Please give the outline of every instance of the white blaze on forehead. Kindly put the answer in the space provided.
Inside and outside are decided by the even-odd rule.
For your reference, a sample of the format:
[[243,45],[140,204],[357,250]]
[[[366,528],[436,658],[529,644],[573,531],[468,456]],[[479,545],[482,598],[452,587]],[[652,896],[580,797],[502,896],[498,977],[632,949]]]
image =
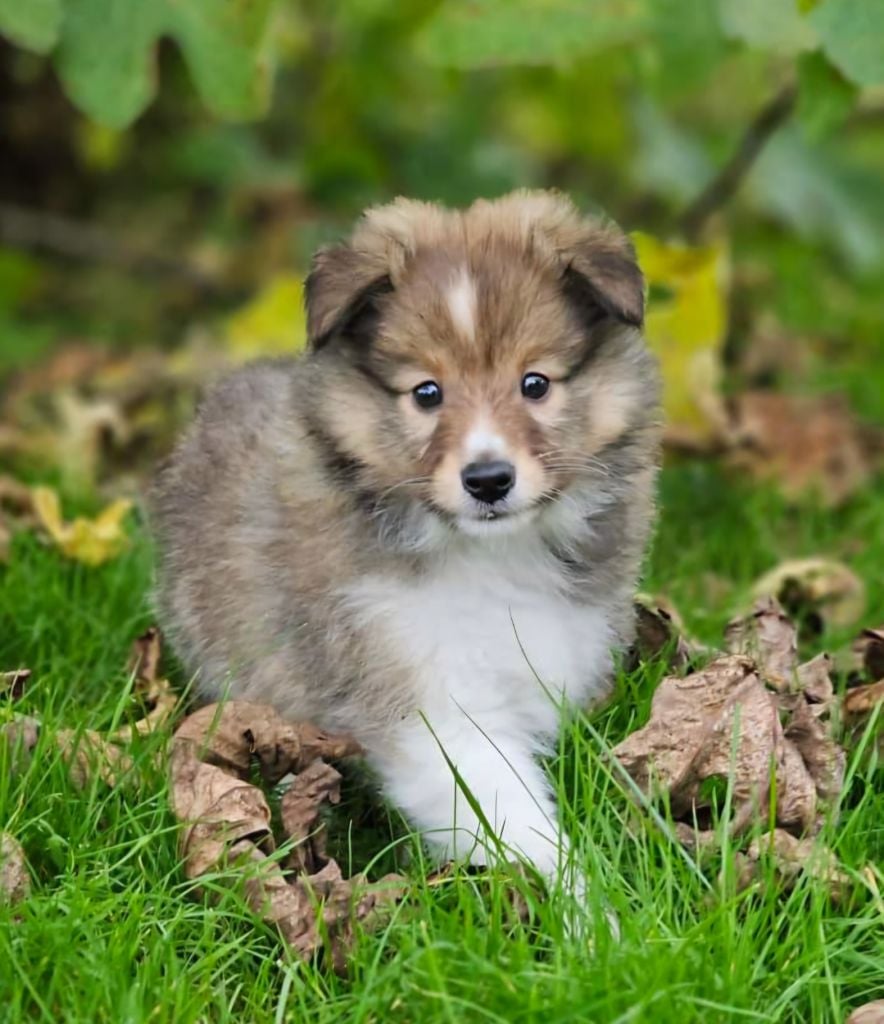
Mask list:
[[501,457],[507,454],[507,444],[505,438],[496,432],[493,423],[486,416],[475,422],[466,436],[464,446],[464,452],[467,462],[483,458]]
[[466,267],[462,267],[447,293],[447,301],[453,324],[464,335],[469,338],[473,337],[475,332],[476,310],[476,293],[475,284]]

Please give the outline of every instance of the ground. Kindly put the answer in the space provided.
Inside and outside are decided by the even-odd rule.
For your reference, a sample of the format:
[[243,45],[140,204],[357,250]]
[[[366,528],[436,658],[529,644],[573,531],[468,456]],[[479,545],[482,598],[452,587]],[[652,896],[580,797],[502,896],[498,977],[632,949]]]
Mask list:
[[[28,534],[19,536],[0,580],[0,669],[27,664],[36,680],[16,709],[39,716],[46,725],[38,754],[23,774],[0,769],[0,823],[20,839],[33,875],[34,895],[24,906],[0,909],[0,984],[8,1020],[112,1022],[453,1021],[718,1021],[837,1022],[854,1007],[884,994],[884,907],[880,866],[884,861],[884,794],[880,770],[853,752],[839,823],[826,826],[830,844],[859,883],[839,905],[831,901],[823,884],[802,878],[789,893],[772,881],[755,891],[737,893],[729,850],[697,874],[681,853],[634,812],[604,756],[604,749],[647,720],[649,697],[664,669],[655,663],[622,677],[613,706],[568,728],[550,771],[593,886],[584,928],[566,929],[567,896],[536,902],[531,924],[514,921],[505,870],[488,881],[461,875],[427,887],[428,865],[412,861],[413,895],[376,934],[361,937],[346,977],[288,958],[272,930],[254,920],[219,882],[213,903],[183,877],[163,771],[154,761],[160,737],[144,739],[136,754],[144,769],[139,783],[113,790],[97,779],[78,791],[50,742],[59,727],[111,728],[129,708],[125,667],[129,642],[150,623],[151,547],[144,528],[137,526],[128,552],[96,570],[69,561]],[[867,490],[836,514],[804,504],[790,510],[776,494],[729,477],[706,460],[668,465],[661,485],[661,521],[646,573],[645,589],[672,597],[698,638],[713,643],[757,576],[784,558],[822,553],[846,560],[866,581],[870,614],[884,607],[882,485]],[[375,809],[365,832],[340,833],[337,853],[343,864],[382,874],[395,861],[388,844],[404,830]],[[849,642],[851,629],[819,637],[809,652]],[[345,790],[345,808],[365,816],[358,780]],[[614,941],[602,924],[607,905],[620,917],[621,939]]]

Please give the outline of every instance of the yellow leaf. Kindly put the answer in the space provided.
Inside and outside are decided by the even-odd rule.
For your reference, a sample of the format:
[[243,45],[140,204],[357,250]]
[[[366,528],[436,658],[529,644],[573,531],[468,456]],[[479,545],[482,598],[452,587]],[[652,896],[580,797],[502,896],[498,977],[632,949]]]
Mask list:
[[251,359],[260,356],[294,354],[304,347],[306,339],[303,282],[296,274],[283,273],[276,276],[248,303],[229,318],[226,325],[226,337],[229,353],[236,361]]
[[722,371],[721,354],[727,326],[727,292],[728,260],[725,248],[721,243],[697,248],[664,242],[651,236],[638,233],[633,236],[640,265],[650,288],[650,298],[645,325],[646,338],[661,362],[668,437],[679,442],[703,445],[717,433],[724,416],[720,385]]
[[34,508],[42,526],[52,540],[66,556],[91,566],[97,566],[118,555],[126,545],[127,541],[123,526],[124,519],[132,507],[132,502],[125,499],[118,500],[109,505],[94,519],[79,517],[70,522],[65,522],[62,517],[60,501],[57,493],[51,488],[43,486],[34,488],[33,495]]

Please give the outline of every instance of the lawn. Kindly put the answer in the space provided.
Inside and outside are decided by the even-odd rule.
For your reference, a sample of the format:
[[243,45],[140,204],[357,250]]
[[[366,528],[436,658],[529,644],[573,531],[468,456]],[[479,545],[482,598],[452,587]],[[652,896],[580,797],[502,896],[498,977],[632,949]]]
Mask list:
[[[824,834],[857,884],[838,905],[831,901],[823,884],[802,876],[789,892],[772,880],[753,890],[737,893],[729,848],[699,871],[630,804],[603,751],[646,720],[650,696],[664,669],[654,662],[621,679],[616,702],[593,718],[569,725],[549,769],[581,860],[594,883],[587,906],[575,911],[582,927],[566,928],[576,909],[562,892],[532,904],[531,921],[515,920],[510,899],[514,881],[503,866],[488,879],[459,874],[427,886],[430,869],[400,823],[374,808],[358,778],[349,778],[337,831],[341,864],[380,875],[408,848],[411,895],[374,934],[361,936],[346,977],[288,958],[274,931],[254,919],[218,879],[212,903],[198,894],[182,872],[156,735],[141,741],[135,752],[140,771],[115,790],[97,779],[78,791],[54,748],[51,733],[63,727],[111,728],[129,712],[127,651],[133,638],[150,623],[151,547],[145,531],[136,523],[128,552],[98,570],[76,565],[25,533],[16,539],[8,567],[0,571],[0,669],[28,665],[35,679],[15,710],[40,717],[45,727],[36,755],[22,773],[0,768],[0,822],[22,842],[33,878],[33,896],[15,908],[0,908],[0,1002],[4,1020],[117,1022],[434,1021],[661,1021],[842,1022],[851,1008],[884,995],[884,891],[884,817],[882,770],[853,750],[839,818]],[[863,577],[868,588],[867,626],[884,619],[884,486],[871,487],[836,513],[805,505],[788,509],[776,494],[727,476],[708,461],[691,461],[666,467],[661,484],[661,519],[644,586],[671,597],[698,638],[713,643],[757,576],[784,558],[820,553],[842,559]],[[843,647],[854,631],[821,636],[811,650]],[[607,905],[620,917],[621,939],[614,941],[602,924]],[[357,823],[347,834],[348,811]]]

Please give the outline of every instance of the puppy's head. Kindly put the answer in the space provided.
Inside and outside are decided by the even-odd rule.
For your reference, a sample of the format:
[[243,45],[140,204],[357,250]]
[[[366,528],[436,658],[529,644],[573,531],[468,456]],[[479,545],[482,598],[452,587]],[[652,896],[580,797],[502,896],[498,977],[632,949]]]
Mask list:
[[351,469],[353,486],[372,497],[379,506],[408,506],[472,536],[517,529],[568,499],[574,488],[602,484],[610,469],[605,455],[632,433],[649,425],[656,412],[656,373],[639,335],[643,314],[643,283],[629,242],[614,226],[580,216],[568,200],[551,193],[519,192],[494,201],[479,201],[462,213],[403,199],[368,212],[347,243],[318,252],[307,283],[308,331],[314,364],[323,365],[321,394],[314,401],[327,441]]

